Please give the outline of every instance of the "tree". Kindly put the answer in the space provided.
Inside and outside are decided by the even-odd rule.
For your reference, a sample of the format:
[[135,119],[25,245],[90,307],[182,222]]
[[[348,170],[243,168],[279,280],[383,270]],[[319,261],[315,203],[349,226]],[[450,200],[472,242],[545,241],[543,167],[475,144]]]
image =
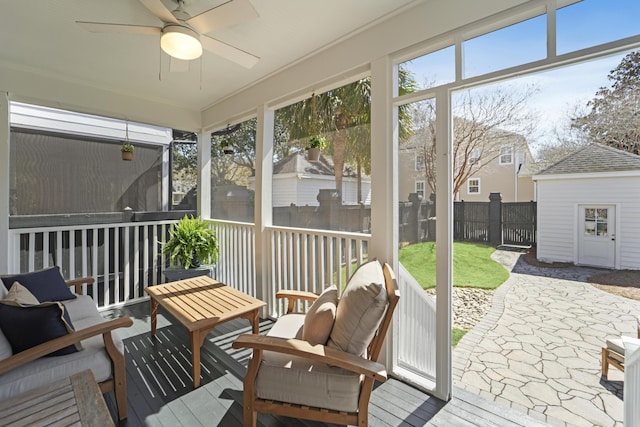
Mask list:
[[[288,136],[303,149],[307,138],[317,135],[326,135],[328,140],[327,150],[332,153],[336,188],[342,191],[342,180],[345,164],[355,165],[358,176],[358,198],[362,201],[361,188],[361,174],[369,174],[371,169],[371,144],[370,131],[371,83],[369,78],[364,78],[318,95],[314,94],[309,98],[281,109],[276,116],[276,123],[281,122],[287,129]],[[401,95],[414,91],[417,86],[411,74],[402,67],[399,71],[399,91]],[[412,128],[411,118],[402,107],[398,115],[401,125],[401,139],[405,139]]]
[[634,51],[626,55],[615,69],[610,72],[607,78],[612,82],[610,87],[602,87],[596,92],[595,97],[586,105],[591,109],[586,115],[575,117],[572,122],[572,126],[584,132],[590,141],[606,145],[636,154],[640,154],[640,51]]
[[[469,90],[458,93],[453,99],[453,155],[454,161],[453,170],[453,191],[456,195],[468,179],[501,155],[502,146],[511,146],[511,156],[516,156],[518,148],[522,149],[526,144],[526,136],[532,132],[535,125],[535,117],[526,107],[526,101],[538,90],[532,86],[522,87],[496,86],[489,89]],[[436,153],[435,100],[426,100],[412,105],[411,112],[416,128],[411,144],[415,144],[424,160],[423,174],[432,191],[436,191]]]

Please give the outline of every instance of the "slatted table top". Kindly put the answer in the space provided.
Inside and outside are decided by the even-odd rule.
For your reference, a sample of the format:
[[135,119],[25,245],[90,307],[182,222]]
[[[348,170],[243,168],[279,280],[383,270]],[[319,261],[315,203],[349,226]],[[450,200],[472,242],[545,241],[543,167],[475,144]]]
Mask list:
[[260,308],[266,303],[219,282],[207,276],[201,276],[145,288],[146,292],[190,331],[212,327],[218,324],[241,316],[247,313]]
[[101,426],[108,427],[114,424],[103,397],[91,371],[87,370],[70,377],[30,391],[0,403],[0,426]]

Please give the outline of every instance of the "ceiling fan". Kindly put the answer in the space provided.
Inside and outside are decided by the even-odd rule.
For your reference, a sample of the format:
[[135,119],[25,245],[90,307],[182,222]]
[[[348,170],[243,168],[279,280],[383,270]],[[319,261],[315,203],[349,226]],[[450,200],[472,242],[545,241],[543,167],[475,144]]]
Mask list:
[[235,47],[204,35],[213,31],[228,27],[257,18],[257,13],[249,0],[230,0],[218,6],[192,17],[184,9],[184,0],[177,0],[177,8],[171,11],[159,0],[139,0],[153,14],[162,21],[163,26],[144,26],[123,24],[77,21],[75,22],[90,32],[159,35],[161,47],[172,58],[171,65],[171,71],[186,71],[188,67],[188,61],[199,58],[204,49],[247,68],[253,67],[258,61],[258,57]]

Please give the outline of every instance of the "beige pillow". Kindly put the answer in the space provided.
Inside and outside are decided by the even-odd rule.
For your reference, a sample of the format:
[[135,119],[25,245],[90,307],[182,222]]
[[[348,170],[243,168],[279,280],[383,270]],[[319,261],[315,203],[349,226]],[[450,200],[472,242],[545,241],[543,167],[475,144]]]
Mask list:
[[12,285],[6,296],[2,299],[2,303],[13,305],[17,305],[21,306],[26,305],[36,305],[40,304],[36,297],[25,287],[16,281]]
[[324,290],[317,299],[311,306],[305,316],[302,334],[302,339],[314,345],[319,344],[326,345],[328,339],[334,324],[338,299],[337,290],[336,286],[331,286]]
[[349,281],[337,307],[335,323],[330,335],[328,346],[336,348],[356,355],[363,356],[383,317],[387,304],[387,296],[383,270],[381,264],[375,259],[360,266]]

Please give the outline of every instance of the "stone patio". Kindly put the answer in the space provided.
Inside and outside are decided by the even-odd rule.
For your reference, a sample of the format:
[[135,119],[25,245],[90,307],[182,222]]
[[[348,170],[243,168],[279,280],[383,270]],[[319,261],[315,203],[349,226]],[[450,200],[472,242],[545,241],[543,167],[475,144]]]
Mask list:
[[610,369],[608,379],[600,377],[601,349],[606,337],[622,335],[636,336],[636,316],[640,311],[640,302],[609,294],[585,282],[588,277],[603,270],[582,267],[546,268],[530,266],[520,259],[518,252],[496,251],[494,257],[511,271],[511,277],[495,292],[491,309],[485,318],[460,341],[453,354],[454,364],[453,376],[455,385],[512,408],[519,409],[531,416],[552,425],[565,426],[623,426],[622,374],[614,368]]

